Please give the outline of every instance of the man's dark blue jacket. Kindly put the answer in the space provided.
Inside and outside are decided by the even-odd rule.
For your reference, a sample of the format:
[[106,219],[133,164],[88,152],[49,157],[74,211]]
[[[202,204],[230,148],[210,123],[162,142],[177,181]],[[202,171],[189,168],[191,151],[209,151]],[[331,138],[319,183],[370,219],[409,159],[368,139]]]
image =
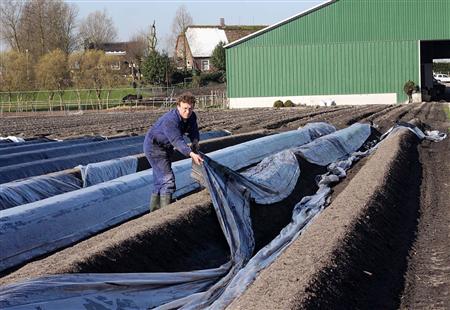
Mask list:
[[144,151],[148,158],[153,143],[164,148],[169,148],[173,147],[187,157],[189,157],[191,150],[183,138],[184,134],[187,133],[191,142],[195,140],[199,141],[199,133],[196,114],[192,112],[191,116],[184,122],[176,108],[162,115],[148,131],[145,137],[144,144]]

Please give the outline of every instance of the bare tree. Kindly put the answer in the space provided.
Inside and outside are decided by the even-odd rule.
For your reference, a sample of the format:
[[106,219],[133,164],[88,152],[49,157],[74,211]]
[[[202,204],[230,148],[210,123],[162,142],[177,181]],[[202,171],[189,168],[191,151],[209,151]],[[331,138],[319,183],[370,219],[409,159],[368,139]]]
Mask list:
[[[174,52],[174,56],[177,57],[175,49],[175,44],[180,36],[184,41],[185,35],[185,31],[188,26],[193,24],[193,20],[186,7],[183,5],[177,9],[174,19],[172,23],[172,35],[169,40],[168,46],[168,50]],[[184,60],[184,67],[186,70],[186,66],[187,50],[184,43],[181,52],[182,55],[178,55]]]
[[70,5],[60,0],[31,0],[27,1],[7,0],[1,3],[0,7],[1,33],[3,38],[7,43],[11,49],[22,52],[28,51],[30,55],[30,61],[34,60],[37,61],[39,57],[55,49],[60,49],[66,53],[70,52],[74,49],[75,39],[75,22],[78,10],[74,5]]
[[11,48],[20,52],[21,50],[21,45],[19,31],[20,23],[19,25],[22,12],[23,3],[19,1],[13,0],[6,0],[1,2],[0,3],[0,31],[1,39],[7,42],[7,43]]
[[113,42],[117,37],[117,32],[114,26],[112,18],[108,16],[107,11],[96,11],[91,13],[80,23],[79,30],[79,34],[83,44],[90,44],[94,48],[98,48],[102,43],[109,42]]
[[65,3],[61,2],[57,2],[49,8],[48,16],[52,17],[49,22],[50,24],[50,36],[54,39],[53,44],[49,45],[57,49],[59,49],[68,54],[76,49],[77,45],[77,35],[75,31],[77,26],[76,24],[76,20],[78,13],[78,8],[73,4],[69,5]]
[[[149,47],[147,38],[147,34],[142,31],[132,36],[131,41],[128,43],[127,56],[128,61],[134,64],[139,68],[141,68],[145,57],[147,57],[149,53]],[[140,81],[140,74],[138,74],[138,78]],[[134,79],[134,74],[133,77]]]
[[182,5],[177,9],[176,14],[172,23],[172,33],[176,35],[177,36],[185,32],[187,27],[187,26],[192,25],[193,21],[192,17],[187,10],[186,6]]

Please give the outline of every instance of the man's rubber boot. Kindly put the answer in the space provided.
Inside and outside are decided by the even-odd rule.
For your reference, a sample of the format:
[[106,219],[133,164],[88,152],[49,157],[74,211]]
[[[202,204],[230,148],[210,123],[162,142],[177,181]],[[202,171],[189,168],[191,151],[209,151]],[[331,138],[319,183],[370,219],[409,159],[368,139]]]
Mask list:
[[163,194],[161,195],[160,196],[160,207],[163,208],[170,204],[171,202],[171,194]]
[[161,208],[160,199],[160,195],[158,194],[152,194],[151,198],[150,207],[150,212],[152,212]]

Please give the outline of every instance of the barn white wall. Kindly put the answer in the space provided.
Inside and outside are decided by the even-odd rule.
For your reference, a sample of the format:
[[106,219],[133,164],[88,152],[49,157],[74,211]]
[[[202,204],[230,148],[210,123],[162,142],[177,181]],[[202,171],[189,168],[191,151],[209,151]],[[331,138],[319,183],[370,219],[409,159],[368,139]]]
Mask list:
[[243,108],[266,107],[273,107],[273,105],[276,100],[280,100],[284,102],[287,100],[291,100],[294,104],[319,105],[330,105],[331,101],[334,101],[338,105],[355,105],[378,104],[393,104],[397,103],[397,93],[383,93],[381,94],[359,94],[337,95],[326,95],[304,96],[290,96],[268,97],[258,97],[236,98],[229,98],[229,104],[230,108]]

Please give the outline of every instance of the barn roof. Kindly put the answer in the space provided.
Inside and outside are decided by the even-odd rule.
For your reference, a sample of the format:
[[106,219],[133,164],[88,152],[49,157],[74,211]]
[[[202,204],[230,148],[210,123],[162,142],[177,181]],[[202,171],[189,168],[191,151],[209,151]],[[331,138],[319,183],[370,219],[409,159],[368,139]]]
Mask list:
[[301,12],[293,16],[283,20],[279,22],[252,33],[226,45],[225,44],[225,48],[231,47],[239,44],[261,34],[269,31],[280,26],[290,22],[291,21],[311,13],[329,5],[337,1],[338,0],[328,0],[324,2],[311,8]]

